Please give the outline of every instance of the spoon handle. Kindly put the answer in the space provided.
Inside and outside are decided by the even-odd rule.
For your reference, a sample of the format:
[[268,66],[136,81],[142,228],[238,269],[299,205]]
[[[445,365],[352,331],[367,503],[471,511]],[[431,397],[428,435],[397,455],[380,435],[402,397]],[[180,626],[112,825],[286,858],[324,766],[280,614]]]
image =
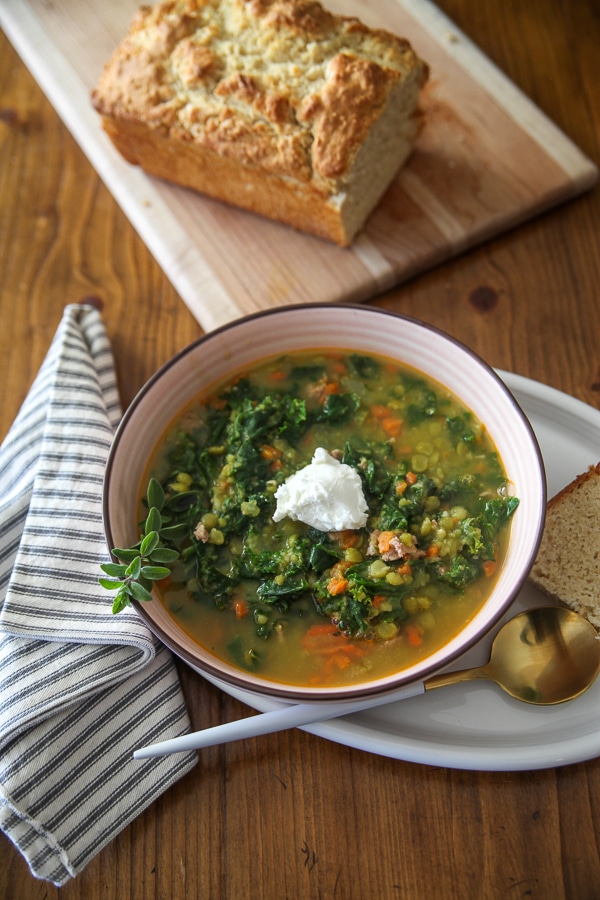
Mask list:
[[135,750],[133,754],[135,759],[141,759],[162,756],[172,753],[189,751],[296,727],[300,727],[368,709],[388,703],[423,694],[425,689],[423,683],[419,682],[382,696],[363,698],[354,701],[334,702],[325,701],[313,703],[282,705],[271,711],[185,735]]
[[426,691],[462,682],[474,680],[483,680],[490,679],[490,673],[487,665],[480,667],[442,673],[428,678],[424,685]]

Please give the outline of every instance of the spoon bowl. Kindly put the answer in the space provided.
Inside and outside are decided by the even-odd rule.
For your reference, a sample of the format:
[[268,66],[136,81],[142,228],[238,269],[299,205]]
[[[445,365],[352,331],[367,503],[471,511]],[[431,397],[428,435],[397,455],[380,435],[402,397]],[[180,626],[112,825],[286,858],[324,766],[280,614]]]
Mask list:
[[304,703],[284,705],[275,710],[210,728],[136,750],[133,758],[141,759],[197,749],[311,724],[408,698],[439,687],[475,680],[491,680],[517,700],[538,705],[559,704],[579,696],[594,682],[600,670],[600,642],[596,630],[588,620],[565,608],[543,607],[520,613],[503,625],[493,641],[489,662],[484,666],[431,676],[426,682],[418,682],[386,695],[362,699],[357,701]]
[[566,702],[582,694],[596,678],[600,669],[600,642],[595,628],[588,620],[566,608],[556,607],[544,607],[526,611],[509,620],[500,630],[493,641],[489,662],[484,666],[432,676],[425,683],[426,691],[447,685],[486,678],[494,682],[515,699],[537,705],[551,705]]

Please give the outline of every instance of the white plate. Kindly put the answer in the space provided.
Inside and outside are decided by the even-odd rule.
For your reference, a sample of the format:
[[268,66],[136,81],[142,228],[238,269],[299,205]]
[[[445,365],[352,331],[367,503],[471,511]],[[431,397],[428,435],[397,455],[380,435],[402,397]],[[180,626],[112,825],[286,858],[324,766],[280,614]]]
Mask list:
[[[474,770],[509,771],[538,769],[580,762],[600,755],[600,682],[599,678],[588,691],[576,700],[555,707],[535,707],[513,700],[496,686],[485,682],[457,685],[433,691],[425,695],[304,728],[313,734],[362,750],[393,758],[430,765]],[[540,444],[547,472],[548,496],[552,496],[577,475],[600,460],[600,412],[562,392],[523,377],[500,371],[499,375],[513,393],[530,420]],[[210,679],[223,690],[257,710],[267,711],[282,705],[270,698],[233,688],[218,680]],[[526,608],[547,603],[546,599],[528,584],[518,596],[505,619]],[[484,663],[489,653],[490,637],[452,666],[457,668]]]

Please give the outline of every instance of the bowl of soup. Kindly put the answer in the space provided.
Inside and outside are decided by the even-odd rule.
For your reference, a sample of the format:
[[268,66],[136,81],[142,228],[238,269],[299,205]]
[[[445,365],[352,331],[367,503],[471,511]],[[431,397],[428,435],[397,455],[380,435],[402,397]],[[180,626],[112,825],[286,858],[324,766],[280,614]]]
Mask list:
[[487,634],[511,605],[533,564],[543,529],[546,495],[543,461],[532,428],[510,391],[490,366],[457,340],[420,321],[367,306],[311,305],[276,309],[241,319],[210,333],[181,351],[149,380],[126,411],[115,436],[107,465],[104,493],[104,522],[109,549],[145,551],[139,587],[129,599],[155,635],[195,670],[220,683],[291,701],[340,700],[389,693],[441,670]]

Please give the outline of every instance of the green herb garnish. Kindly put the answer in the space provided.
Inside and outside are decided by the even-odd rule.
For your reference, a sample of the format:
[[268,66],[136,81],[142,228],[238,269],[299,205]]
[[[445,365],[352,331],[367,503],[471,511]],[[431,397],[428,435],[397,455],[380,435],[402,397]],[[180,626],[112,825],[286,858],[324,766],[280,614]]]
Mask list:
[[102,571],[110,578],[99,578],[99,584],[109,591],[117,591],[113,604],[112,611],[115,615],[131,604],[131,599],[146,602],[152,599],[151,590],[153,582],[161,580],[169,576],[171,571],[169,567],[179,559],[180,555],[178,550],[166,545],[165,541],[171,541],[185,532],[185,526],[170,526],[161,514],[165,501],[165,493],[159,482],[153,478],[149,482],[147,493],[148,512],[139,541],[128,549],[114,548],[111,555],[121,562],[101,564]]

